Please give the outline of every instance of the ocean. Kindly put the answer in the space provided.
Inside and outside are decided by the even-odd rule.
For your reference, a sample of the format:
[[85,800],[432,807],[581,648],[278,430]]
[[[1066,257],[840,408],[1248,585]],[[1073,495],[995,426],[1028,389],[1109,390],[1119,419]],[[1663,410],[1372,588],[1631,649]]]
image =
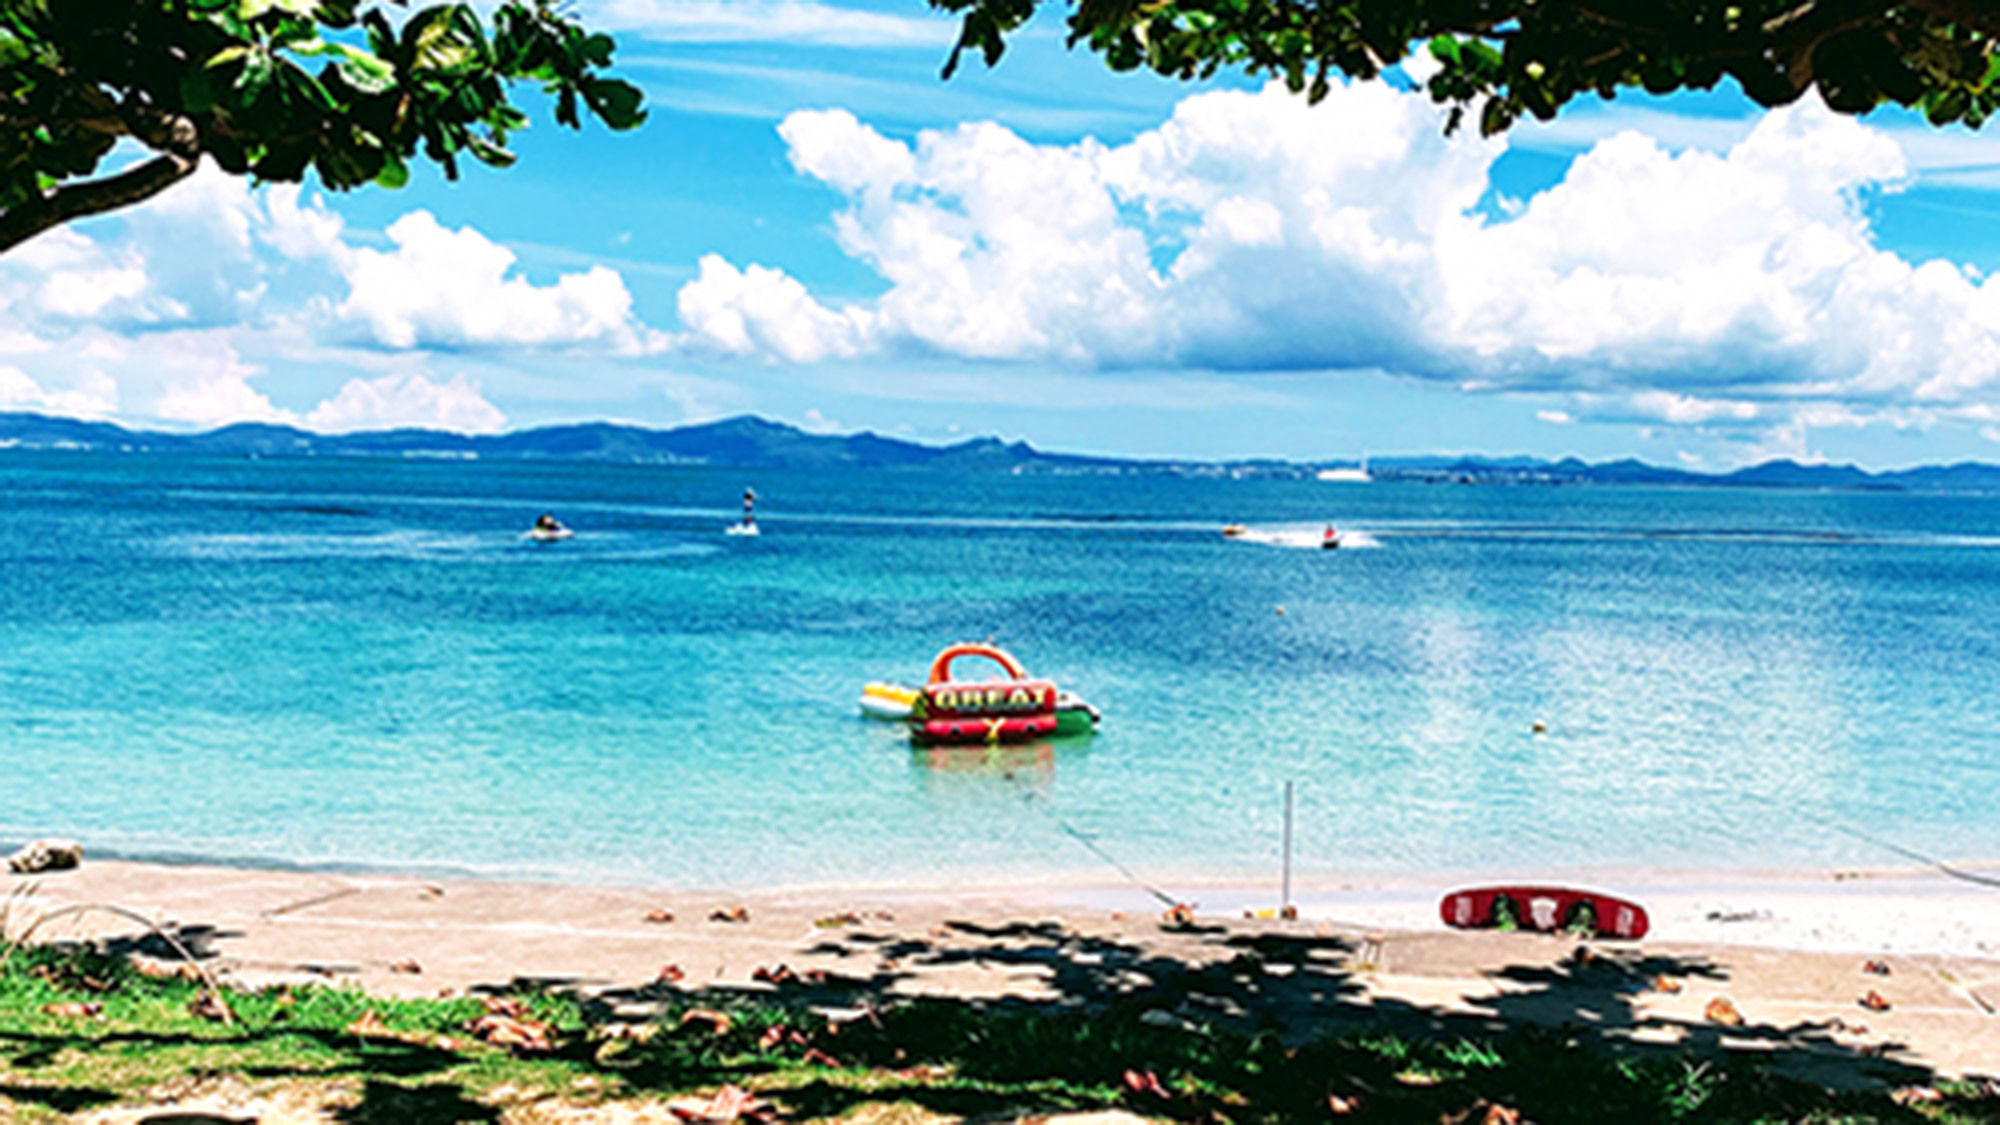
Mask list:
[[[1295,866],[1302,878],[1441,870],[1515,875],[1624,866],[1700,870],[1903,863],[1911,852],[1964,861],[2000,855],[2000,497],[1713,489],[1356,484],[1229,478],[942,476],[886,470],[810,473],[574,463],[181,458],[0,450],[0,841],[69,834],[99,855],[741,889],[824,883],[1110,878],[1266,878],[1280,863],[1283,786],[1296,789]],[[1015,749],[923,750],[855,706],[868,679],[917,680],[946,643],[990,638],[1105,712],[1095,738]],[[746,485],[758,491],[761,538],[723,536]],[[520,537],[542,510],[577,529],[574,541],[538,546]],[[1366,546],[1329,552],[1311,546],[1329,521]]]

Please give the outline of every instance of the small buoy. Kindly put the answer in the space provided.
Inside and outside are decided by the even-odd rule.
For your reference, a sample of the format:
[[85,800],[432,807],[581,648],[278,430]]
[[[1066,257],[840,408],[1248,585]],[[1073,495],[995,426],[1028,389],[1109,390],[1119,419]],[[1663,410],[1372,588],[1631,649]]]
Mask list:
[[1285,607],[1281,605],[1275,606],[1275,615],[1285,615],[1286,611]]
[[1540,720],[1535,720],[1532,725],[1532,729],[1534,733],[1539,734],[1547,733],[1548,729],[1547,722]]

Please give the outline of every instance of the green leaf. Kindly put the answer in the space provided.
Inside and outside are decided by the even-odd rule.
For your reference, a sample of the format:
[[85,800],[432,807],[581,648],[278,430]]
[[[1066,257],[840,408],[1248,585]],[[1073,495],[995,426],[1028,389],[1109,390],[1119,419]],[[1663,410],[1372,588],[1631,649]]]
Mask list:
[[1934,95],[1927,99],[1923,107],[1928,121],[1933,125],[1942,126],[1964,117],[1970,106],[1971,95],[1964,90],[1950,90]]
[[238,11],[240,18],[246,21],[255,21],[274,11],[305,17],[311,16],[317,0],[240,0]]
[[[453,178],[468,155],[501,168],[516,162],[508,138],[530,119],[508,102],[508,79],[526,76],[553,105],[557,119],[576,126],[586,113],[616,130],[634,128],[646,119],[640,88],[605,74],[617,44],[570,16],[569,0],[434,0],[415,12],[407,0],[0,0],[0,102],[24,108],[36,121],[30,128],[0,131],[0,213],[47,189],[94,174],[117,140],[82,126],[83,118],[101,115],[106,90],[123,100],[168,106],[195,118],[202,151],[227,172],[275,181],[295,180],[316,167],[328,187],[405,186],[419,153]],[[1002,33],[1020,26],[1037,0],[964,0],[1000,14],[976,46],[997,58]],[[1168,14],[1154,18],[1172,44],[1163,59],[1182,68],[1195,56]],[[1247,0],[1171,0],[1242,5]]]
[[608,79],[591,79],[581,84],[581,92],[592,111],[611,129],[619,131],[634,129],[646,120],[647,114],[642,108],[643,94],[638,88],[622,80]]
[[218,68],[245,59],[256,51],[253,47],[239,44],[222,49],[210,57],[205,65],[210,69]]
[[391,63],[367,51],[342,44],[332,44],[334,50],[342,56],[334,65],[341,79],[358,92],[369,95],[384,94],[395,87],[398,73]]
[[573,53],[580,66],[606,67],[610,65],[615,43],[611,37],[600,33],[582,37]]
[[359,0],[322,0],[314,12],[314,17],[320,24],[337,29],[354,26]]
[[380,10],[371,8],[361,17],[361,23],[366,33],[370,50],[374,55],[385,58],[393,57],[397,52],[398,43],[393,29]]
[[466,138],[469,148],[477,159],[492,167],[510,167],[517,161],[516,154],[493,143],[475,133],[470,133]]
[[410,180],[410,172],[407,164],[398,156],[393,153],[385,153],[384,164],[373,181],[378,185],[392,190],[404,188]]
[[244,55],[244,65],[233,86],[244,95],[240,104],[247,105],[266,89],[274,76],[274,67],[270,56],[258,51],[250,51]]
[[414,17],[403,27],[402,52],[411,68],[457,77],[477,73],[490,67],[490,52],[480,22],[472,9],[463,5],[451,5],[428,9]]
[[179,88],[182,104],[187,111],[198,115],[210,113],[217,105],[217,90],[214,77],[207,68],[185,70],[180,79]]
[[324,112],[333,112],[339,108],[339,104],[318,80],[296,65],[284,64],[278,70],[281,88],[288,97],[299,103],[313,106]]

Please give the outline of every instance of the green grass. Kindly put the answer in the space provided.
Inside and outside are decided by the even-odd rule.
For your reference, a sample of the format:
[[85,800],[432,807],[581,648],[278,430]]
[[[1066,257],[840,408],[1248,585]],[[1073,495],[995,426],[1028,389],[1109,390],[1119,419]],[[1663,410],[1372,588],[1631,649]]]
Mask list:
[[[1163,1118],[1234,1123],[1335,1121],[1328,1097],[1360,1100],[1360,1120],[1433,1122],[1482,1103],[1511,1106],[1536,1122],[2000,1122],[2000,1102],[1969,1086],[1945,1086],[1941,1103],[1905,1107],[1880,1090],[1837,1094],[1787,1077],[1750,1055],[1615,1054],[1571,1032],[1525,1030],[1489,1037],[1366,1030],[1312,1040],[1219,1027],[1157,1026],[1137,1006],[1086,1011],[1011,1003],[922,1000],[884,1005],[874,1018],[833,1026],[801,1005],[724,993],[680,997],[636,1037],[589,1000],[547,993],[523,996],[535,1016],[559,1030],[554,1051],[519,1054],[475,1041],[464,1028],[484,1010],[478,999],[395,1000],[329,987],[226,995],[239,1023],[232,1027],[194,1013],[199,983],[143,977],[123,961],[80,949],[19,950],[0,973],[0,1120],[52,1121],[95,1106],[135,1100],[190,1076],[226,1077],[260,1089],[291,1087],[345,1099],[339,1121],[493,1121],[509,1106],[550,1098],[585,1104],[604,1099],[663,1098],[737,1082],[777,1102],[795,1119],[896,1114],[907,1120],[1120,1107]],[[732,1017],[726,1034],[679,1017],[694,1006],[721,1009]],[[400,1038],[363,1038],[347,1029],[369,1011]],[[101,1003],[96,1018],[45,1014],[45,1004]],[[1125,1072],[1152,1073],[1170,1097],[1131,1091]],[[765,1032],[779,1024],[801,1039],[765,1048]]]

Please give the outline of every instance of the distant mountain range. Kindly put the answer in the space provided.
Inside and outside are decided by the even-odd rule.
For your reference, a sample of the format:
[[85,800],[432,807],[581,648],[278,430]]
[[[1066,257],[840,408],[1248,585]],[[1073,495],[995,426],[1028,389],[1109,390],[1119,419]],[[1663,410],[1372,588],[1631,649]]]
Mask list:
[[[812,470],[834,468],[907,469],[943,472],[1306,478],[1345,462],[1143,460],[1047,453],[1025,443],[982,438],[939,447],[872,434],[821,435],[749,415],[666,430],[609,423],[552,426],[482,437],[420,428],[326,435],[284,426],[244,423],[195,434],[172,434],[26,412],[0,412],[0,448],[120,451],[218,456],[424,458],[587,461],[714,466],[724,468]],[[1847,465],[1810,465],[1778,459],[1725,474],[1706,474],[1656,466],[1630,459],[1593,464],[1574,458],[1552,461],[1529,457],[1415,456],[1374,458],[1367,466],[1376,480],[1529,484],[1636,484],[1942,492],[2000,492],[2000,465],[1971,462],[1874,473]]]

